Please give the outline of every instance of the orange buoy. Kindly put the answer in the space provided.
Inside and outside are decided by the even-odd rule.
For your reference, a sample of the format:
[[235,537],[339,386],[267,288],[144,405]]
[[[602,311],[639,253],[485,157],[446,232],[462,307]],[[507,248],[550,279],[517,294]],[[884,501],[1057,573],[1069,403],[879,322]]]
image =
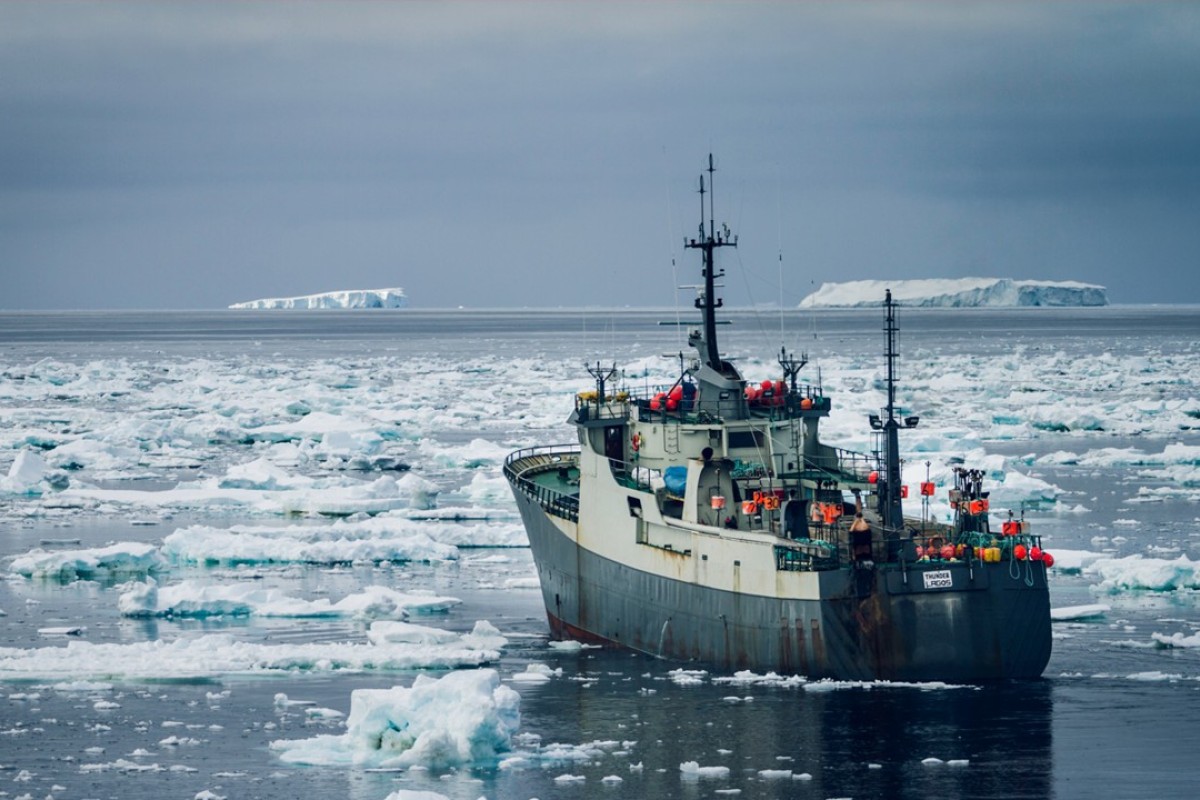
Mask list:
[[747,500],[742,502],[742,513],[746,515],[754,515],[757,511],[757,504],[752,500]]
[[922,482],[920,486],[920,492],[922,496],[933,496],[935,493],[935,484],[932,482]]
[[901,499],[908,499],[908,485],[901,485]]
[[726,504],[726,500],[724,496],[711,496],[711,509],[718,510],[725,508]]
[[952,560],[955,556],[955,550],[953,545],[944,545],[940,551],[940,557],[944,560]]
[[801,399],[800,406],[802,410],[810,410],[813,406],[813,402],[811,398],[806,398]]

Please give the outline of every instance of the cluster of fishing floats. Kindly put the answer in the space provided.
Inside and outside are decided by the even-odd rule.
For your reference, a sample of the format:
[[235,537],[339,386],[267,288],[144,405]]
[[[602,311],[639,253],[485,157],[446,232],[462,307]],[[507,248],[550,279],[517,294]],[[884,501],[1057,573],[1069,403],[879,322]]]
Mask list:
[[[744,398],[751,407],[767,408],[787,405],[790,394],[787,383],[783,380],[764,380],[759,383],[748,383],[744,390]],[[695,385],[685,381],[674,385],[670,390],[658,392],[651,397],[649,404],[650,409],[654,411],[673,411],[689,409],[693,402],[696,390]],[[805,395],[799,398],[798,405],[803,411],[820,407],[823,398]]]

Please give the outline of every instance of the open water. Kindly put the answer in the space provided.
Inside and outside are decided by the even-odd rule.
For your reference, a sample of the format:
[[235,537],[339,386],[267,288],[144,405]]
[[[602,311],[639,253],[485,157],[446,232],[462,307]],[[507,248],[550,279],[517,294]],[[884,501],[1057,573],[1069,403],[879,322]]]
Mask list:
[[[1104,602],[1111,609],[1096,620],[1057,623],[1053,657],[1042,681],[950,688],[728,682],[729,675],[677,673],[702,668],[621,652],[551,650],[526,548],[468,548],[453,563],[174,565],[159,582],[262,583],[300,598],[341,597],[373,583],[432,590],[464,602],[422,623],[462,632],[487,619],[509,637],[495,668],[521,695],[522,752],[568,744],[576,760],[535,759],[521,770],[490,763],[403,771],[284,764],[269,742],[341,731],[340,724],[276,702],[278,693],[346,713],[353,689],[410,684],[417,671],[296,669],[180,678],[96,674],[81,663],[71,688],[61,675],[5,677],[5,661],[73,639],[133,646],[225,632],[234,640],[272,644],[363,641],[366,622],[352,618],[288,619],[251,616],[160,619],[123,618],[116,605],[126,575],[62,581],[9,574],[11,556],[137,540],[157,544],[178,528],[317,524],[310,515],[285,516],[247,506],[198,502],[165,508],[121,501],[119,489],[164,489],[209,477],[289,444],[238,435],[319,411],[368,421],[386,434],[372,441],[441,489],[439,504],[500,509],[491,526],[513,528],[494,450],[569,441],[563,421],[575,391],[589,387],[584,362],[631,364],[630,384],[669,381],[682,345],[674,311],[0,313],[0,475],[23,446],[47,453],[75,438],[103,444],[69,480],[102,493],[84,504],[42,495],[0,495],[0,798],[383,798],[399,790],[426,790],[454,798],[1191,798],[1200,795],[1200,594],[1189,565],[1200,559],[1200,314],[1194,307],[992,311],[901,311],[904,403],[922,415],[922,426],[905,439],[910,466],[964,455],[1002,464],[1010,487],[994,495],[1021,504],[1048,547],[1120,558],[1135,555],[1178,568],[1160,585],[1105,585],[1095,572],[1055,570],[1050,587],[1054,608]],[[811,358],[805,378],[823,382],[842,413],[828,421],[826,441],[868,449],[863,413],[878,403],[882,322],[876,311],[734,315],[721,340],[750,377],[769,377],[781,341]],[[532,661],[562,672],[546,682],[510,682]],[[722,777],[688,777],[681,763],[729,767]],[[54,626],[84,629],[70,638],[38,633]],[[319,461],[291,460],[289,470],[315,473]]]

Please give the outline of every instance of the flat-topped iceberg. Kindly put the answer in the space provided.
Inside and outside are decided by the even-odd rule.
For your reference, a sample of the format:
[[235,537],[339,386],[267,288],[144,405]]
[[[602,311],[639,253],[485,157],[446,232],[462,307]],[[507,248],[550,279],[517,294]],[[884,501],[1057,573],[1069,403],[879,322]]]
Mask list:
[[815,292],[804,298],[799,305],[803,308],[839,308],[876,307],[882,304],[886,290],[890,289],[894,300],[900,306],[961,308],[972,307],[1103,306],[1109,304],[1104,286],[1070,281],[1060,282],[995,278],[963,278],[959,279],[883,280],[868,280],[839,283],[825,283]]
[[373,308],[404,308],[409,303],[403,288],[376,289],[342,290],[301,296],[278,298],[266,298],[230,304],[229,308],[234,309],[350,309]]

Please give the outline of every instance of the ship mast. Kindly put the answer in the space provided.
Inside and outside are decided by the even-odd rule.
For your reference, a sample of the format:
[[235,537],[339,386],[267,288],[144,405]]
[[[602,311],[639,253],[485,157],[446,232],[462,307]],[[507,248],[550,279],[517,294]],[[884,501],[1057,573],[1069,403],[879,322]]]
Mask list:
[[[723,306],[723,300],[716,297],[717,279],[724,276],[724,272],[717,273],[714,254],[719,247],[737,247],[737,237],[732,235],[725,224],[719,232],[715,225],[713,181],[715,170],[713,155],[709,153],[707,171],[709,175],[707,190],[703,174],[700,178],[700,221],[697,238],[685,238],[684,246],[688,249],[699,249],[702,253],[702,270],[703,284],[695,287],[699,292],[694,306],[702,312],[701,328],[689,333],[689,344],[696,348],[699,355],[699,363],[694,371],[699,387],[698,408],[721,418],[744,418],[748,413],[742,393],[743,381],[735,367],[721,358],[717,337],[716,309]],[[708,207],[705,209],[705,195],[708,195]],[[705,220],[707,210],[707,226]]]
[[[685,248],[702,250],[703,266],[702,275],[704,282],[701,295],[696,298],[695,305],[702,313],[704,347],[699,349],[705,364],[718,372],[723,370],[717,341],[715,310],[723,306],[723,299],[715,298],[716,278],[724,276],[724,271],[717,275],[714,262],[714,252],[718,247],[737,246],[736,237],[730,237],[727,229],[721,234],[715,230],[714,197],[714,178],[715,168],[711,152],[708,158],[709,187],[706,193],[704,177],[700,175],[700,215],[699,238],[685,241]],[[708,210],[708,229],[705,231],[705,203],[704,198],[707,193],[709,197]]]
[[[896,384],[896,363],[899,357],[896,341],[898,330],[895,312],[895,305],[889,288],[885,295],[885,346],[887,401],[882,422],[884,441],[884,484],[879,500],[879,510],[884,530],[888,532],[899,532],[903,528],[901,459],[900,461],[898,432],[901,427],[908,429],[917,427],[919,417],[913,416],[897,419],[897,408],[895,400]],[[874,417],[871,421],[874,428],[878,421]]]

